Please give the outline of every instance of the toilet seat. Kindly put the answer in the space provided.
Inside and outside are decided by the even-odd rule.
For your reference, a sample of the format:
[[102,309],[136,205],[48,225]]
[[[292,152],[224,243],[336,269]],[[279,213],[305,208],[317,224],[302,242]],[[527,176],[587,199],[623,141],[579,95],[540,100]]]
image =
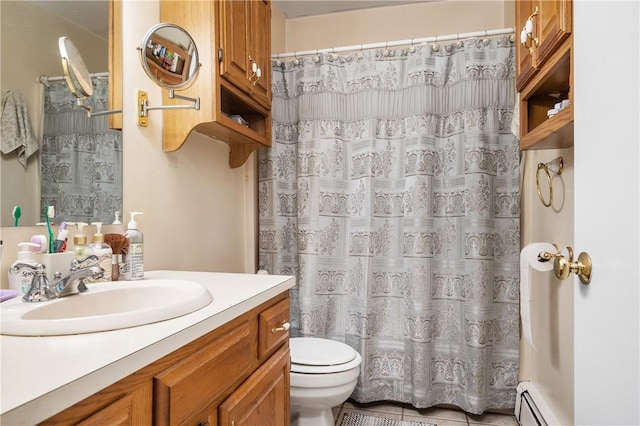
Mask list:
[[291,372],[297,373],[316,374],[324,374],[341,372],[349,370],[358,366],[361,362],[361,358],[359,354],[349,346],[343,343],[327,339],[304,337],[300,338],[290,338]]

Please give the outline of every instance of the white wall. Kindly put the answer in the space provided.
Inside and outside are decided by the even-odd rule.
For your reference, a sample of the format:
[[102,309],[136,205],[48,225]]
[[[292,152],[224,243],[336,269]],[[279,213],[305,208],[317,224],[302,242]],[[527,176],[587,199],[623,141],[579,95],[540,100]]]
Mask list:
[[456,0],[448,1],[429,2],[338,13],[312,17],[305,17],[286,20],[286,43],[285,50],[274,50],[274,53],[290,52],[407,39],[513,27],[515,18],[514,5],[513,1],[492,0],[483,1]]
[[[574,319],[573,304],[574,286],[572,280],[560,281],[551,272],[539,273],[533,272],[532,276],[531,301],[530,305],[533,337],[536,346],[535,350],[521,339],[521,357],[520,380],[533,382],[542,398],[561,424],[574,425],[573,418],[574,394],[573,390],[574,366]],[[574,246],[573,237],[574,199],[574,161],[573,148],[560,150],[543,150],[522,152],[523,158],[521,171],[523,180],[521,199],[521,236],[523,247],[532,242],[543,242],[556,243],[559,247]],[[554,175],[552,180],[554,195],[551,207],[545,207],[539,199],[536,188],[537,164],[548,162],[562,155],[564,162],[564,167],[561,176]],[[540,179],[544,200],[549,200],[546,174],[540,172]]]
[[124,211],[144,211],[138,223],[145,236],[145,268],[235,272],[256,272],[252,260],[255,256],[253,227],[249,225],[254,219],[253,186],[255,161],[252,157],[244,166],[232,170],[228,164],[228,144],[193,134],[178,151],[167,153],[162,151],[162,111],[149,111],[150,126],[146,128],[137,126],[136,95],[138,90],[148,91],[150,105],[159,105],[162,101],[162,91],[150,81],[142,69],[135,47],[139,45],[148,29],[159,22],[159,2],[151,1],[123,1],[123,66],[125,70],[123,83]]

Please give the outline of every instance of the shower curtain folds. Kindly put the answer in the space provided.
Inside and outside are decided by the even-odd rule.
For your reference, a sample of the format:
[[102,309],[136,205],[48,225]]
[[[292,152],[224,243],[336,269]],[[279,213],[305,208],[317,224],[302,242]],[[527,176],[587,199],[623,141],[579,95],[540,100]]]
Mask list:
[[428,44],[395,50],[370,50],[342,56],[327,54],[273,63],[272,148],[259,150],[259,267],[272,273],[296,276],[297,286],[291,290],[291,336],[316,336],[346,342],[364,357],[354,399],[360,402],[392,400],[422,408],[449,403],[477,415],[490,408],[503,409],[514,407],[519,364],[519,150],[517,138],[510,131],[515,99],[514,44],[507,35],[443,45],[436,52]]

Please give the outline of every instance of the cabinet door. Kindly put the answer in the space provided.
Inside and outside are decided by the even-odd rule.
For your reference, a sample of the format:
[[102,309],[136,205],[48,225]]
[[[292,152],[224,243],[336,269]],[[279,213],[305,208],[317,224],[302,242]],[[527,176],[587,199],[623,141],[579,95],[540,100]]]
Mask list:
[[76,424],[79,426],[94,426],[111,425],[115,426],[136,425],[147,425],[152,423],[152,395],[151,383],[146,384],[102,409],[83,421]]
[[270,2],[265,0],[254,0],[249,2],[251,3],[251,16],[250,31],[251,37],[250,54],[255,61],[261,72],[261,77],[253,77],[253,97],[264,106],[270,109],[271,101],[271,41],[270,37],[271,13]]
[[[528,18],[534,12],[537,2],[530,0],[521,0],[516,2],[516,33],[518,40],[516,51],[516,87],[517,91],[521,91],[534,74],[536,70],[534,67],[533,57],[536,48],[533,44],[533,40],[529,40],[526,46],[521,43],[519,39],[520,33],[519,31],[523,29]],[[535,36],[535,25],[533,37]]]
[[516,89],[520,92],[536,73],[558,49],[571,33],[572,21],[572,5],[571,0],[521,0],[516,3],[516,30],[520,30],[524,27],[527,20],[532,15],[533,26],[532,39],[528,40],[526,47],[519,42],[516,51],[516,64],[517,68]]
[[555,1],[539,1],[538,4],[539,11],[535,25],[539,42],[535,59],[536,63],[536,68],[540,68],[547,60],[560,46],[564,40],[568,37],[572,30],[572,5],[571,0],[557,0]]
[[[219,426],[281,426],[289,424],[289,348],[286,344],[266,362],[235,391],[224,403],[219,406]],[[215,424],[212,418],[209,423]]]
[[220,74],[235,86],[248,93],[251,91],[252,87],[249,80],[250,72],[250,63],[249,58],[251,37],[248,24],[250,17],[250,2],[246,1],[230,0],[224,0],[219,2],[219,28],[220,46],[222,50],[222,59],[220,62]]
[[247,374],[256,359],[255,347],[251,341],[257,337],[252,331],[251,321],[247,320],[187,357],[174,364],[154,377],[154,425],[173,425],[184,424],[199,414],[201,410],[209,405],[218,398],[222,398],[234,384]]

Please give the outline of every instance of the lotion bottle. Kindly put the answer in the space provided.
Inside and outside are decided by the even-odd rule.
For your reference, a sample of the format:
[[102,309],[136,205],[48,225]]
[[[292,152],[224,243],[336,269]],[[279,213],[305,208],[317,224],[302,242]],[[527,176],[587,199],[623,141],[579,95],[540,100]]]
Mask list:
[[105,237],[101,230],[102,222],[94,222],[90,224],[96,226],[97,229],[92,238],[92,242],[90,245],[94,255],[98,256],[98,266],[102,267],[104,271],[103,277],[95,280],[96,281],[112,281],[112,250],[110,246],[105,243]]
[[27,264],[32,266],[35,268],[39,264],[35,259],[32,249],[40,250],[40,246],[41,245],[29,242],[22,242],[18,244],[19,250],[17,260],[9,267],[8,274],[9,288],[17,291],[20,297],[27,293],[29,290],[36,270],[30,268],[17,266],[20,264]]
[[124,263],[125,263],[123,275],[125,280],[138,280],[144,278],[144,257],[143,234],[142,232],[138,230],[138,225],[135,220],[135,216],[144,213],[140,212],[130,212],[131,219],[128,223],[128,228],[125,234],[129,241],[128,251],[125,257]]
[[74,236],[74,248],[75,258],[81,259],[93,254],[93,249],[87,245],[87,236],[83,234],[83,229],[88,223],[78,222],[77,225],[79,233]]

